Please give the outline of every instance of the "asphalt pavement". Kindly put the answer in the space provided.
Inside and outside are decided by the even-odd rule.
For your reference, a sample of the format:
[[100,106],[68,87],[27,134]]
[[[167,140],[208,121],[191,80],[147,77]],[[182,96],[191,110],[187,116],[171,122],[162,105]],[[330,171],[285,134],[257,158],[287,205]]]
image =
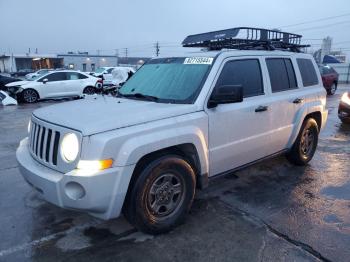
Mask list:
[[58,101],[47,101],[32,105],[0,107],[0,261],[206,261],[350,261],[350,126],[343,125],[337,117],[337,108],[342,93],[350,89],[350,86],[341,86],[336,95],[327,98],[329,117],[326,127],[320,134],[319,145],[313,160],[306,167],[296,167],[288,163],[283,156],[269,160],[212,181],[207,189],[197,192],[193,207],[186,223],[167,234],[156,236],[142,234],[125,221],[123,217],[108,221],[99,220],[86,214],[59,208],[45,202],[38,193],[29,187],[21,177],[15,157],[15,151],[20,140],[27,135],[27,125],[32,111],[36,108],[49,105]]

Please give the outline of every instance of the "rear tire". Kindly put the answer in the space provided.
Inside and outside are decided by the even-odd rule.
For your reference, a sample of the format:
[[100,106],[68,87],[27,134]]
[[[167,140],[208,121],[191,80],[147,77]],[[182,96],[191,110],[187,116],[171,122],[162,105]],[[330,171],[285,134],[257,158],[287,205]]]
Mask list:
[[34,103],[38,101],[39,99],[39,94],[33,89],[26,89],[22,91],[21,96],[22,100],[27,103]]
[[287,159],[292,163],[296,165],[302,166],[307,164],[313,157],[317,147],[319,130],[317,123],[313,118],[307,118],[303,123],[297,138],[292,147],[290,151],[287,155]]
[[334,95],[336,92],[337,88],[337,84],[334,82],[330,88],[330,89],[327,90],[327,94],[330,95]]
[[89,87],[85,87],[83,91],[84,94],[91,95],[95,94],[95,88],[91,86],[87,86]]
[[167,155],[152,161],[143,168],[141,170],[136,180],[128,194],[124,209],[125,216],[130,223],[136,226],[136,228],[143,232],[153,234],[161,234],[169,231],[183,222],[192,204],[195,192],[195,174],[190,164],[182,157],[175,155]]

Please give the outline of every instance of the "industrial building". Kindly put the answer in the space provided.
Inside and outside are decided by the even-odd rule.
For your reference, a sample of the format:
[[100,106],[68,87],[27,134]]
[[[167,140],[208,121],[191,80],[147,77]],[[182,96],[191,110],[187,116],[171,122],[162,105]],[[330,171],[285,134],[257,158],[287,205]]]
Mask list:
[[87,52],[67,52],[69,53],[51,54],[40,54],[36,53],[16,54],[6,54],[0,55],[0,72],[5,72],[7,73],[16,72],[23,69],[28,69],[37,70],[45,68],[64,68],[78,70],[86,72],[90,72],[95,71],[96,68],[106,66],[111,66],[126,65],[138,67],[150,58],[140,57],[132,57],[122,58],[115,55],[110,55],[90,54]]

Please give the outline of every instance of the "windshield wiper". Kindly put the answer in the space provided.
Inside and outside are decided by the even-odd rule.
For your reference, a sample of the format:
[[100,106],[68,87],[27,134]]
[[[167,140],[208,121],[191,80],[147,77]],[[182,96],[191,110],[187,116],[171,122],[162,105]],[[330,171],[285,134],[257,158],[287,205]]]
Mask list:
[[127,97],[133,98],[142,99],[150,101],[156,102],[160,99],[158,97],[149,95],[145,95],[141,93],[124,94],[119,93],[118,95],[122,96],[120,97],[124,97],[129,98]]

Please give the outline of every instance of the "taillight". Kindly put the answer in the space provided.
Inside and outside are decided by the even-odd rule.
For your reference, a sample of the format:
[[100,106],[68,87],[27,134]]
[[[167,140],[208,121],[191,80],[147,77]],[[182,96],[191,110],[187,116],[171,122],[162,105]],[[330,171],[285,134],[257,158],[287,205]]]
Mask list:
[[103,80],[99,78],[96,83],[96,87],[101,88],[103,85]]

